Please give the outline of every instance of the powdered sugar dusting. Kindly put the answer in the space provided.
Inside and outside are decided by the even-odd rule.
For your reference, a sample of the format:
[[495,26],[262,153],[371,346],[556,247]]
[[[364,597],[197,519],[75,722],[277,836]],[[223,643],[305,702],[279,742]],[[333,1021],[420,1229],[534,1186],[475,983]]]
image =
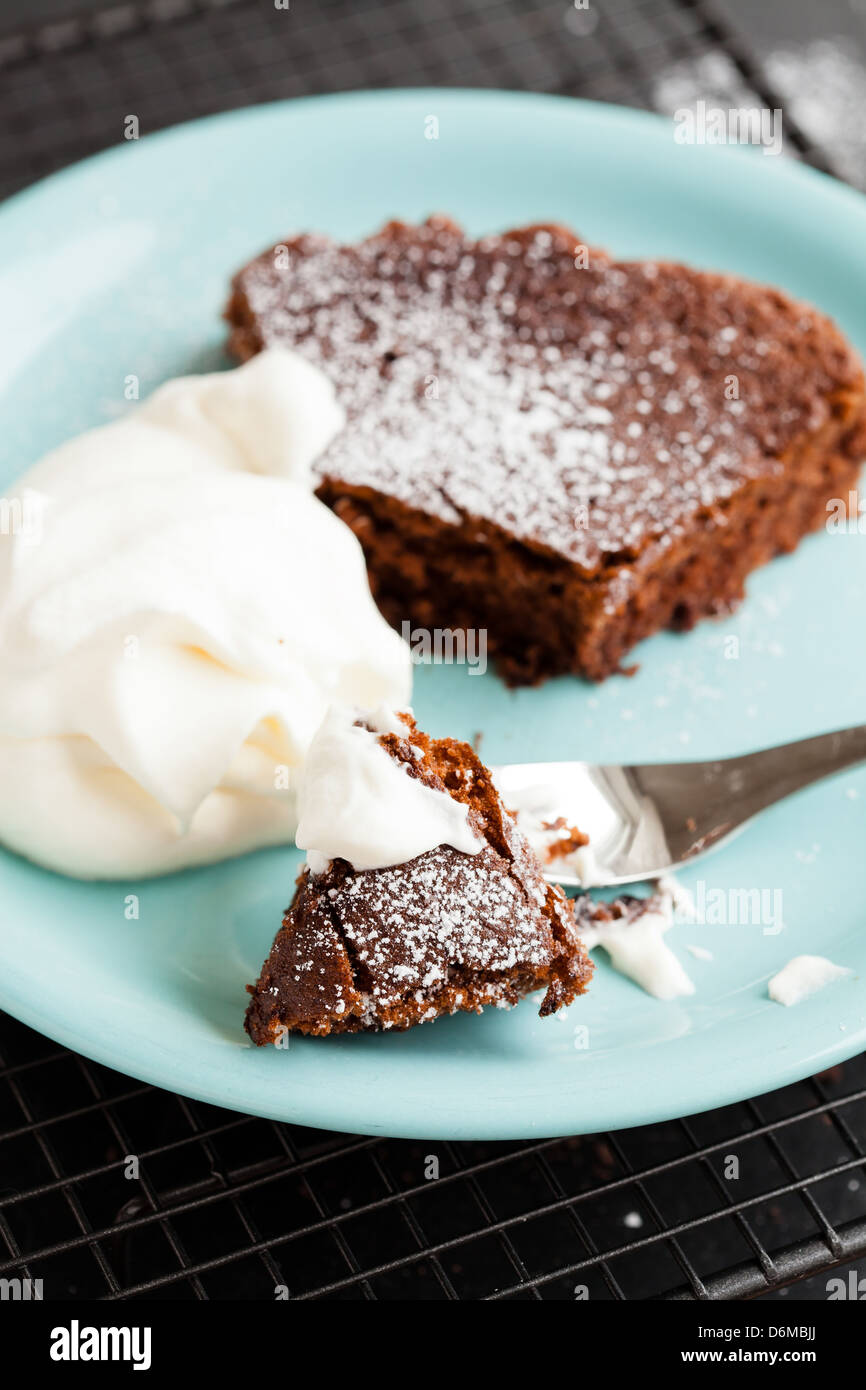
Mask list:
[[511,972],[520,966],[543,967],[551,960],[551,943],[537,905],[530,902],[501,859],[487,847],[465,867],[450,849],[439,848],[403,865],[384,870],[353,875],[338,891],[331,904],[338,927],[368,981],[373,1009],[391,1008],[412,991],[420,991],[418,998],[446,982],[451,966],[474,971]]
[[355,248],[308,236],[255,260],[238,278],[262,345],[291,344],[331,375],[350,422],[319,462],[320,473],[352,486],[370,486],[450,523],[470,517],[505,526],[520,538],[593,569],[652,540],[666,546],[697,509],[723,503],[745,479],[776,470],[774,455],[800,428],[817,428],[827,416],[821,391],[853,369],[835,344],[800,368],[804,336],[815,333],[821,320],[772,291],[744,287],[734,280],[679,269],[672,277],[654,263],[617,264],[596,250],[582,268],[575,267],[575,236],[561,229],[543,228],[472,241],[442,218],[416,229],[393,225]]
[[380,745],[398,762],[412,765],[414,774],[458,799],[470,791],[470,821],[484,843],[477,853],[465,853],[445,844],[388,867],[358,870],[338,856],[319,874],[306,869],[263,969],[248,1015],[248,1029],[255,1042],[273,1041],[286,1026],[322,1035],[335,1029],[406,1027],[460,1009],[479,1011],[488,1004],[507,1008],[525,993],[547,986],[540,1012],[545,1017],[583,991],[591,970],[564,893],[544,883],[540,864],[490,783],[489,775],[466,744],[427,740],[405,715],[404,739],[389,733]]

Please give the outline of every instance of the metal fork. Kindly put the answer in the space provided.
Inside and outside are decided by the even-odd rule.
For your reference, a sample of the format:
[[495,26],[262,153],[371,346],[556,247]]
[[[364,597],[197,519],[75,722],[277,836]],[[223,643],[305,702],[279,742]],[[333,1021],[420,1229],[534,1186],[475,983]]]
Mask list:
[[817,781],[866,761],[866,724],[735,757],[705,762],[620,766],[567,762],[516,764],[493,769],[506,804],[518,813],[518,823],[533,843],[550,843],[551,833],[540,828],[558,823],[579,828],[590,837],[591,856],[578,873],[572,855],[545,863],[546,878],[568,886],[605,886],[650,879],[674,870],[728,841],[760,812]]

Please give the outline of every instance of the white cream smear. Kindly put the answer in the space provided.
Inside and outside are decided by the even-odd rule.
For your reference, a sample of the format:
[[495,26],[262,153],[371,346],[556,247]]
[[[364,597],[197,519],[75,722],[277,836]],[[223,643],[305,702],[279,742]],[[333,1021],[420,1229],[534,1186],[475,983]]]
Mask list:
[[696,959],[709,962],[714,959],[713,952],[705,948],[695,944],[687,944],[686,948]]
[[[323,872],[334,857],[347,860],[356,870],[378,869],[409,861],[442,844],[475,855],[483,846],[469,825],[467,804],[454,800],[447,792],[424,784],[382,746],[378,735],[390,732],[405,734],[409,730],[391,710],[381,707],[371,714],[336,706],[330,709],[309,748],[299,782],[297,845],[308,852],[307,863],[313,873]],[[355,722],[363,718],[369,729]]]
[[518,828],[528,841],[540,861],[545,872],[553,875],[560,874],[567,879],[576,879],[585,888],[607,884],[615,876],[598,859],[590,842],[562,853],[551,854],[569,833],[569,827],[558,824],[538,814],[531,804],[535,788],[529,788],[523,801],[511,790],[504,790],[496,783],[509,809],[516,814]]
[[664,940],[664,936],[672,926],[674,917],[672,901],[668,895],[663,895],[656,910],[646,912],[631,922],[626,919],[601,922],[581,934],[581,939],[589,951],[600,945],[607,953],[614,968],[631,979],[649,994],[661,1000],[670,1000],[695,993],[695,986],[677,957]]
[[768,983],[768,992],[771,999],[785,1006],[795,1005],[827,985],[852,974],[850,969],[836,965],[826,958],[808,955],[801,955],[791,959]]
[[315,368],[286,350],[270,349],[237,370],[170,382],[119,422],[89,432],[52,451],[13,490],[30,524],[0,538],[0,840],[35,861],[81,878],[151,875],[291,840],[296,826],[296,780],[303,756],[330,703],[405,705],[410,696],[411,662],[407,647],[382,619],[370,595],[362,552],[353,534],[310,492],[309,465],[343,424],[330,382]]

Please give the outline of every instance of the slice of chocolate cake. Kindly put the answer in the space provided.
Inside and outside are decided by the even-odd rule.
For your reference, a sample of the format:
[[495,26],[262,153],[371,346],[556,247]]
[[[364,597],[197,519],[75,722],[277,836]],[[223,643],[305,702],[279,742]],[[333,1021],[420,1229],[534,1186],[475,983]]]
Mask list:
[[468,744],[451,739],[434,740],[421,733],[408,715],[387,721],[353,722],[354,716],[333,710],[310,749],[301,789],[298,843],[309,849],[308,862],[256,986],[246,1016],[246,1029],[255,1044],[278,1043],[291,1031],[310,1034],[406,1028],[460,1010],[480,1012],[485,1005],[510,1006],[525,994],[544,989],[541,1016],[554,1012],[585,990],[592,972],[564,893],[544,881],[536,858],[503,805],[489,773]]
[[417,227],[394,222],[358,246],[342,246],[320,236],[302,235],[267,251],[237,275],[227,312],[234,355],[245,359],[272,343],[296,348],[330,375],[349,421],[319,461],[319,495],[352,527],[365,549],[373,592],[395,626],[486,629],[489,654],[510,681],[528,682],[566,671],[600,680],[615,671],[636,641],[665,627],[686,628],[741,601],[747,574],[825,522],[828,498],[848,498],[866,450],[866,386],[857,356],[827,317],[773,289],[657,261],[618,263],[559,226],[539,226],[474,240],[441,216]]

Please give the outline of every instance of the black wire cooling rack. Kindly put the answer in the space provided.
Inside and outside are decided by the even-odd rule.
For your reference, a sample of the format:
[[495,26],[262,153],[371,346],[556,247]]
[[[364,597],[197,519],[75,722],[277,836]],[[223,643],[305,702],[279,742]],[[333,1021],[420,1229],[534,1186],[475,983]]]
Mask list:
[[0,1260],[0,1278],[41,1279],[43,1298],[274,1299],[279,1296],[385,1299],[702,1299],[751,1297],[821,1272],[817,1295],[825,1296],[828,1271],[866,1251],[866,1057],[760,1099],[668,1124],[588,1137],[501,1144],[399,1141],[338,1135],[241,1116],[155,1090],[61,1049],[6,1018],[0,1028],[0,1229],[8,1254]]
[[[156,1090],[88,1062],[0,1014],[0,1279],[30,1279],[44,1299],[273,1299],[278,1296],[383,1299],[707,1299],[763,1296],[826,1297],[828,1283],[866,1253],[866,1057],[751,1102],[676,1122],[612,1134],[524,1143],[409,1142],[338,1135],[248,1118]],[[741,102],[784,109],[788,151],[833,172],[833,155],[797,126],[718,0],[594,0],[588,12],[562,0],[398,0],[373,5],[329,0],[277,9],[272,0],[152,0],[110,5],[22,32],[0,31],[0,195],[121,139],[124,116],[136,113],[142,133],[211,112],[267,100],[356,87],[425,84],[530,88],[652,107],[664,68],[721,56]]]
[[714,0],[593,0],[584,10],[565,0],[288,0],[289,9],[277,9],[274,0],[144,0],[123,4],[103,0],[102,7],[73,18],[0,36],[0,196],[122,138],[124,115],[137,114],[142,134],[195,117],[258,102],[358,87],[420,85],[453,85],[533,89],[652,107],[657,76],[667,66],[724,54],[742,101],[784,110],[787,149],[834,173],[832,156],[799,127],[783,99]]

